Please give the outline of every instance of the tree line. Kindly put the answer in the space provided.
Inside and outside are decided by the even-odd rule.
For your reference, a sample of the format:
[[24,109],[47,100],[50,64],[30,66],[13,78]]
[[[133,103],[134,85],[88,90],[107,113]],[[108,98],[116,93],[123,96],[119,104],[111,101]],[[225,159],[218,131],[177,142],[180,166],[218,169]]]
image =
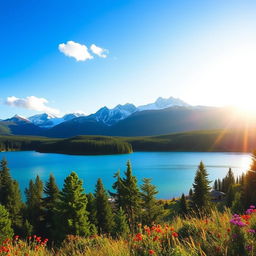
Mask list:
[[[107,191],[101,179],[97,180],[94,193],[85,193],[82,181],[74,171],[64,180],[63,189],[59,189],[52,174],[44,185],[39,176],[34,180],[30,180],[29,184],[25,191],[26,201],[22,201],[18,182],[12,179],[6,159],[2,160],[0,164],[0,237],[9,236],[16,234],[26,237],[34,234],[49,238],[56,243],[60,242],[68,235],[90,236],[96,234],[103,234],[114,237],[122,237],[138,231],[138,224],[147,225],[164,222],[171,216],[170,211],[185,217],[192,214],[199,216],[205,216],[214,207],[229,207],[236,212],[244,209],[250,204],[256,204],[256,154],[254,152],[250,171],[236,179],[231,169],[222,181],[218,180],[214,182],[213,189],[226,192],[226,196],[222,202],[214,203],[211,197],[211,189],[208,173],[202,161],[196,170],[193,186],[186,197],[183,193],[181,198],[166,202],[155,199],[158,191],[148,178],[143,178],[143,182],[139,187],[137,179],[132,172],[131,162],[127,162],[127,168],[123,175],[118,171],[114,176],[115,180],[112,191]],[[176,207],[174,211],[173,204]]]

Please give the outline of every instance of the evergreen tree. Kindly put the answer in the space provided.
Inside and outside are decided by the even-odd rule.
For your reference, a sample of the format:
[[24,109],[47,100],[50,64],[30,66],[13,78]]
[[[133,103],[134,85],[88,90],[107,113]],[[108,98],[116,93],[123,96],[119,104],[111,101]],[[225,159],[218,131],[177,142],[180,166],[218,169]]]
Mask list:
[[113,215],[111,206],[108,200],[108,196],[105,190],[101,179],[98,179],[96,186],[95,196],[96,206],[96,213],[98,232],[101,233],[105,233],[109,234],[112,232],[113,228]]
[[45,186],[44,189],[45,198],[43,199],[44,213],[44,229],[45,229],[44,233],[49,239],[53,239],[54,235],[56,231],[56,208],[59,198],[59,190],[54,178],[53,174],[51,174],[48,181]]
[[193,190],[191,188],[189,191],[189,197],[192,197],[193,193]]
[[86,209],[88,213],[88,218],[90,225],[90,233],[92,234],[96,234],[98,233],[97,226],[96,208],[96,204],[94,195],[92,193],[88,193],[90,194],[87,194],[87,204]]
[[30,223],[32,224],[35,234],[42,234],[43,230],[42,231],[43,225],[43,203],[42,199],[43,189],[43,183],[40,179],[38,175],[35,180],[35,182],[32,181],[34,180],[30,180],[29,187],[25,190],[26,198],[27,213],[27,217]]
[[88,193],[90,194],[87,194],[87,205],[86,209],[88,213],[88,219],[90,223],[95,225],[95,226],[97,225],[96,208],[96,203],[94,195],[92,193]]
[[216,179],[214,182],[213,189],[215,190],[219,190],[218,187],[218,181]]
[[115,219],[114,232],[114,233],[117,238],[122,237],[126,237],[129,233],[130,231],[126,216],[126,215],[122,208],[121,208],[116,212],[115,216],[114,221]]
[[0,196],[0,204],[4,205],[6,208],[7,202],[8,204],[8,199],[10,191],[10,187],[12,183],[12,179],[10,173],[10,171],[7,165],[8,165],[7,160],[4,158],[0,163],[0,177],[1,181]]
[[145,178],[144,177],[143,182],[143,183],[140,188],[141,188],[142,208],[142,223],[146,225],[151,225],[155,222],[159,221],[163,214],[163,209],[162,205],[158,204],[157,200],[156,200],[155,196],[158,192],[155,186],[151,184],[151,179]]
[[209,211],[210,203],[210,197],[209,193],[211,189],[210,185],[209,187],[210,182],[208,179],[208,174],[202,162],[201,161],[198,167],[194,181],[193,188],[192,204],[196,213],[202,214],[206,213]]
[[130,161],[128,161],[127,164],[127,169],[125,173],[125,177],[122,179],[120,184],[121,188],[120,189],[121,195],[119,195],[122,203],[121,203],[120,207],[122,207],[126,214],[128,219],[127,218],[131,231],[134,232],[135,230],[136,222],[141,222],[140,218],[141,208],[141,203],[140,192],[137,183],[137,179],[136,177],[132,175],[132,170]]
[[188,209],[189,211],[187,201],[184,194],[182,194],[180,201],[180,211],[181,215],[186,216],[184,215],[188,214]]
[[114,174],[114,178],[116,178],[116,180],[112,187],[115,191],[116,189],[116,193],[110,192],[109,192],[111,196],[115,199],[115,203],[118,209],[119,208],[124,208],[126,204],[124,194],[125,196],[125,189],[123,181],[120,175],[120,171],[118,171],[118,172]]
[[11,178],[10,171],[8,167],[7,159],[3,159],[0,164],[1,165],[0,174],[0,178],[1,182],[0,186],[0,203],[5,207],[9,214],[9,216],[12,222],[12,226],[16,232],[20,231],[20,230],[22,223],[21,209],[23,206],[22,200],[21,199],[21,195],[18,183],[14,180]]
[[13,180],[10,185],[9,190],[9,194],[7,198],[7,202],[6,209],[8,210],[10,218],[12,222],[12,226],[15,232],[18,233],[19,233],[22,227],[22,220],[23,222],[22,215],[22,208],[24,208],[24,205],[21,198],[21,195],[18,182],[14,180]]
[[229,170],[226,176],[223,178],[222,183],[222,191],[225,193],[227,193],[231,187],[231,186],[235,184],[235,178],[231,168],[229,168]]
[[254,151],[252,155],[252,162],[250,168],[249,172],[248,170],[244,178],[244,181],[242,181],[244,184],[244,193],[243,197],[245,205],[245,207],[247,207],[252,204],[255,205],[256,203],[256,163],[256,151]]
[[8,212],[3,205],[0,205],[0,245],[6,238],[10,238],[14,235],[13,230],[11,226],[11,219],[9,218],[9,214]]
[[66,235],[70,234],[74,235],[87,236],[90,234],[90,226],[88,220],[88,214],[86,210],[87,203],[87,199],[86,195],[82,186],[83,184],[82,180],[79,179],[78,175],[73,171],[64,181],[63,189],[60,193],[60,201],[58,204],[58,210],[59,220],[58,222],[60,225],[59,229],[60,239],[64,239]]

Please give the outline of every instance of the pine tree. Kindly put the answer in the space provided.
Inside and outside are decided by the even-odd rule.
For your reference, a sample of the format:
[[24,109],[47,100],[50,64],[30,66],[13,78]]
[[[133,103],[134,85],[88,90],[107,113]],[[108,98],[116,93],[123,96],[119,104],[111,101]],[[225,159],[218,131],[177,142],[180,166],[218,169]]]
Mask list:
[[232,205],[232,203],[234,200],[236,192],[235,191],[234,185],[230,186],[225,198],[226,204],[227,207],[231,207]]
[[130,232],[129,226],[127,220],[126,215],[122,208],[121,208],[116,212],[115,216],[114,221],[115,219],[114,232],[115,237],[119,238],[120,237],[126,237]]
[[11,226],[11,219],[9,218],[9,214],[8,212],[3,205],[0,205],[0,244],[7,238],[11,238],[13,235],[13,230]]
[[244,193],[243,197],[245,205],[243,206],[247,207],[252,204],[255,205],[256,203],[256,163],[256,151],[254,151],[252,155],[252,162],[250,168],[249,172],[248,170],[244,178],[244,180],[242,181],[244,184]]
[[59,198],[59,190],[54,177],[52,173],[49,178],[49,180],[46,184],[44,190],[45,198],[43,199],[44,213],[44,229],[45,229],[44,233],[49,239],[53,239],[54,235],[56,231],[56,206],[58,202]]
[[96,204],[94,195],[92,193],[88,193],[90,194],[87,194],[87,204],[86,209],[88,213],[88,220],[90,224],[90,233],[92,234],[96,234],[98,233],[97,226],[96,208]]
[[180,201],[180,212],[182,216],[184,216],[188,214],[188,205],[184,194],[182,194]]
[[10,185],[9,194],[7,198],[7,202],[6,209],[8,210],[14,231],[18,233],[21,230],[22,226],[22,220],[23,222],[22,215],[22,208],[24,208],[24,205],[21,198],[21,195],[18,182],[14,180],[13,180]]
[[229,168],[229,170],[226,176],[223,178],[222,183],[222,191],[225,193],[227,193],[231,187],[231,186],[235,184],[235,178],[233,172],[231,168]]
[[191,188],[189,191],[189,197],[192,197],[193,193],[193,190]]
[[32,181],[34,180],[30,180],[29,187],[25,190],[26,198],[27,213],[27,217],[30,223],[32,224],[34,231],[37,235],[42,234],[43,230],[42,231],[43,221],[43,203],[42,199],[43,189],[43,183],[40,179],[38,175],[35,180],[35,182]]
[[96,186],[95,196],[96,208],[96,214],[98,230],[99,233],[105,233],[109,234],[112,232],[113,228],[113,215],[111,206],[108,200],[108,196],[105,190],[101,179],[98,179]]
[[122,179],[120,175],[120,171],[118,171],[118,172],[114,174],[114,178],[116,178],[116,180],[112,187],[115,191],[116,189],[116,193],[110,192],[109,192],[111,196],[115,199],[115,203],[117,207],[118,208],[122,208],[124,209],[126,204],[124,196],[125,192],[124,190],[125,190],[124,184]]
[[215,190],[219,190],[218,187],[218,181],[216,179],[214,182],[213,189]]
[[141,203],[140,192],[137,183],[137,179],[136,177],[132,175],[132,170],[130,161],[128,161],[127,164],[127,169],[125,173],[125,177],[117,184],[121,187],[118,188],[121,194],[118,195],[120,199],[119,199],[121,202],[119,206],[122,207],[126,214],[128,219],[127,218],[131,231],[134,232],[135,230],[136,222],[141,222],[140,218],[141,208]]
[[8,202],[8,197],[10,192],[10,188],[12,181],[11,174],[10,176],[10,171],[7,165],[8,165],[7,160],[4,158],[0,163],[0,177],[1,181],[0,196],[0,204],[4,205],[6,208],[6,206]]
[[163,215],[163,209],[162,205],[158,204],[157,200],[156,200],[155,196],[158,192],[155,186],[151,184],[151,179],[147,178],[143,178],[143,183],[140,188],[141,188],[142,208],[142,223],[146,225],[152,225],[154,222],[158,222],[159,220]]
[[92,193],[88,193],[90,194],[87,194],[87,205],[86,209],[88,213],[88,219],[91,224],[97,225],[96,208],[96,204],[94,195]]
[[21,198],[21,195],[18,183],[14,180],[11,178],[10,171],[8,167],[7,159],[3,159],[1,162],[0,178],[1,182],[0,193],[0,202],[6,209],[9,213],[9,216],[12,222],[12,227],[15,231],[19,231],[20,228],[22,224],[21,207],[22,209],[23,205]]
[[59,230],[60,238],[61,239],[65,238],[66,235],[70,234],[74,235],[87,236],[90,234],[90,226],[88,220],[88,214],[86,210],[87,203],[87,199],[86,195],[82,186],[83,184],[82,180],[79,179],[78,175],[73,171],[64,181],[63,189],[60,193],[60,201],[58,205],[59,224],[60,224]]
[[198,167],[194,181],[193,188],[192,204],[196,213],[197,212],[199,214],[203,214],[208,212],[209,211],[210,203],[210,197],[209,193],[211,189],[210,185],[209,187],[210,182],[208,179],[208,174],[202,162],[201,161]]

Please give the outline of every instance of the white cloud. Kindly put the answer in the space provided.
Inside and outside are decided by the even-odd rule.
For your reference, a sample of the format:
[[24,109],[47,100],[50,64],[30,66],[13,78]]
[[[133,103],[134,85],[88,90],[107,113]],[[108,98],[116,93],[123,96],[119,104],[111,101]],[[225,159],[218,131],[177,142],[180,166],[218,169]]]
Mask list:
[[17,107],[24,108],[37,111],[47,112],[47,113],[56,115],[60,113],[61,112],[57,109],[52,108],[45,105],[48,103],[48,100],[44,98],[40,98],[33,96],[29,96],[25,98],[18,98],[14,96],[12,96],[7,98],[5,102],[6,105]]
[[106,58],[107,56],[108,50],[95,45],[96,44],[92,44],[90,47],[91,51],[95,54],[102,58]]
[[78,61],[85,61],[91,59],[93,59],[93,57],[88,51],[88,49],[86,45],[84,45],[77,43],[73,41],[68,41],[65,45],[65,43],[58,44],[60,45],[58,47],[60,52],[69,57],[73,57],[74,58]]

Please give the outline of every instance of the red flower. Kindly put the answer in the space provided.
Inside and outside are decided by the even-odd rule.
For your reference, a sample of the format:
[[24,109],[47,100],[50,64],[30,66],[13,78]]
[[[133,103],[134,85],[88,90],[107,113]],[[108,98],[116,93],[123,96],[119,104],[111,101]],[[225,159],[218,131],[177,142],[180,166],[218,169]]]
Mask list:
[[149,249],[149,255],[151,255],[155,254],[155,251],[151,249],[150,251]]
[[178,237],[178,233],[174,232],[172,234],[173,237]]

